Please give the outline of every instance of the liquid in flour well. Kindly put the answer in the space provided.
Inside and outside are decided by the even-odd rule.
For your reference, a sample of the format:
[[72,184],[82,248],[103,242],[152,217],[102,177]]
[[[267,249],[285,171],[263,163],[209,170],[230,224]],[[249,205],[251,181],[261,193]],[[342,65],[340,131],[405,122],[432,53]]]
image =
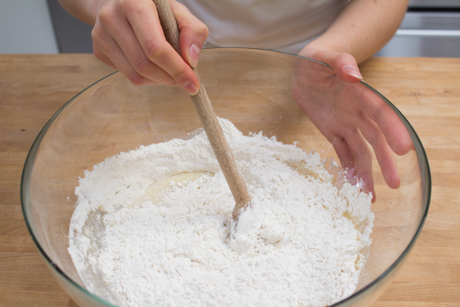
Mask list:
[[204,175],[214,175],[210,173],[200,172],[184,172],[186,173],[177,174],[155,182],[146,189],[145,193],[128,206],[134,208],[138,208],[142,206],[146,202],[156,204],[160,202],[163,194],[172,186],[176,185],[180,187],[185,184],[194,181]]
[[239,167],[245,179],[252,201],[251,207],[240,216],[239,223],[241,238],[229,237],[234,200],[203,130],[187,141],[177,139],[144,147],[106,159],[85,174],[76,190],[78,201],[70,226],[68,250],[87,289],[120,306],[326,306],[354,293],[364,262],[364,254],[371,244],[370,236],[374,217],[370,209],[371,197],[343,179],[343,184],[337,185],[337,175],[331,174],[318,153],[305,153],[294,145],[283,144],[260,133],[244,136],[228,120],[220,120]]

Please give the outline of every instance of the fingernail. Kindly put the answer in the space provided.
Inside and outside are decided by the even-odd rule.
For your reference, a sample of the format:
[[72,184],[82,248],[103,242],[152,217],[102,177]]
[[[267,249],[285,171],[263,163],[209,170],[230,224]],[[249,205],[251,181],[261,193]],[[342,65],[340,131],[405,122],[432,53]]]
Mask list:
[[185,91],[191,95],[193,95],[197,94],[199,89],[198,88],[196,85],[191,82],[187,82],[182,86]]
[[198,64],[200,49],[196,44],[194,44],[190,46],[189,55],[189,62],[191,66],[191,67],[196,68]]
[[363,78],[358,68],[353,66],[345,66],[344,68],[346,72],[350,75],[355,77],[361,80],[363,80]]

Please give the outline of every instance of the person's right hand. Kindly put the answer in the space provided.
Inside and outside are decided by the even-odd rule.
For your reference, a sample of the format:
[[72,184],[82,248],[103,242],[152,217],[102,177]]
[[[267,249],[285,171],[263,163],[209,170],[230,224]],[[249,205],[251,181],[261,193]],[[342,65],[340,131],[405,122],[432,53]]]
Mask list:
[[179,28],[181,57],[166,40],[162,29],[154,2],[150,0],[101,0],[92,9],[95,19],[95,23],[92,33],[94,54],[100,60],[124,74],[134,85],[154,84],[159,83],[169,85],[179,85],[190,94],[197,94],[199,87],[199,81],[191,68],[197,66],[200,51],[208,35],[208,30],[205,24],[192,15],[186,7],[173,0],[169,2]]

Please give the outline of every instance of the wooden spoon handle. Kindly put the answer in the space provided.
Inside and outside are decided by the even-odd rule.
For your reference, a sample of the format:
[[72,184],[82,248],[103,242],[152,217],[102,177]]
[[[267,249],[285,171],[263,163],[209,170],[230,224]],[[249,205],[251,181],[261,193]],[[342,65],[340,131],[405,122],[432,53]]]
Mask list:
[[[200,81],[200,88],[198,94],[190,96],[218,161],[230,188],[236,203],[233,213],[233,218],[237,221],[239,209],[244,209],[250,204],[250,197],[244,180],[236,165],[232,152],[224,135],[218,119],[213,110],[212,105],[207,94],[204,86],[199,76],[197,69],[192,68]],[[153,0],[156,6],[161,24],[167,41],[171,44],[176,51],[180,54],[179,33],[177,23],[167,0]]]

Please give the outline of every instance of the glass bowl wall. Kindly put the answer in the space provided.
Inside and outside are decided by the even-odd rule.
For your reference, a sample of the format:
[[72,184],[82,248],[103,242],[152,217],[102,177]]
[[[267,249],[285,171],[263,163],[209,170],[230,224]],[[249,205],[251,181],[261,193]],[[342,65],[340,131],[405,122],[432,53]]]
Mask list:
[[[147,145],[185,136],[201,126],[189,96],[181,88],[158,85],[135,87],[118,72],[97,82],[81,92],[61,108],[48,122],[38,136],[31,149],[25,164],[21,186],[21,199],[25,219],[31,235],[52,274],[73,300],[81,306],[112,306],[103,299],[91,294],[84,287],[67,252],[69,223],[76,201],[74,191],[85,170],[113,155]],[[298,142],[298,146],[307,151],[314,150],[321,153],[324,158],[338,159],[330,143],[294,101],[293,87],[300,69],[310,77],[304,84],[315,90],[322,90],[316,84],[321,75],[331,73],[328,66],[308,59],[272,51],[226,48],[205,50],[200,57],[200,73],[217,115],[230,120],[245,134],[262,131],[265,135],[272,136],[285,143]],[[352,84],[342,82],[341,87],[357,87],[372,99],[384,101],[393,108],[405,125],[412,139],[415,149],[396,159],[401,178],[401,186],[394,190],[387,187],[376,160],[373,155],[373,174],[377,199],[372,206],[375,218],[370,255],[356,292],[336,306],[368,306],[380,296],[392,280],[406,258],[420,231],[428,210],[431,184],[427,158],[418,137],[408,122],[388,100],[364,83]],[[321,97],[330,97],[330,93],[324,92]]]

